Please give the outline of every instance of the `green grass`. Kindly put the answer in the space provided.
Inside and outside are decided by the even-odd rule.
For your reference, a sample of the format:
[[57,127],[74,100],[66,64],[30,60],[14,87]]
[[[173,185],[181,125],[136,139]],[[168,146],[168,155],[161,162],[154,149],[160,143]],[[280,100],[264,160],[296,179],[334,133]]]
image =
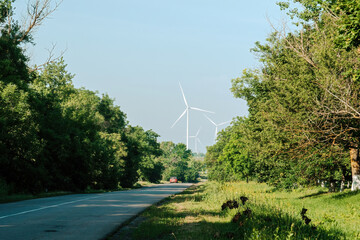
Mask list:
[[[157,206],[152,206],[142,214],[146,219],[133,234],[133,239],[241,239],[360,239],[360,209],[358,205],[360,201],[360,192],[327,193],[323,189],[317,188],[288,192],[276,191],[264,184],[242,182],[238,183],[221,183],[209,182],[191,188],[180,194],[172,196]],[[240,196],[245,196],[249,199],[243,207],[242,205],[237,209],[231,209],[221,210],[221,205],[228,200],[236,200],[240,202]],[[248,208],[252,211],[250,216],[242,215],[236,223],[231,220],[238,212],[242,212]],[[302,208],[308,209],[306,215],[311,221],[309,225],[305,224],[300,214]]]

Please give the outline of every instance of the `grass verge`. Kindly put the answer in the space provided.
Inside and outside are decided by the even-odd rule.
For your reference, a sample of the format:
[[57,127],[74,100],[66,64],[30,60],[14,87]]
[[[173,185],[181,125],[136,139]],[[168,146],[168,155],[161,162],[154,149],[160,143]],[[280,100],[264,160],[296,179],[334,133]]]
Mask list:
[[[360,201],[360,192],[327,193],[318,188],[287,192],[276,191],[264,184],[242,182],[238,183],[222,183],[209,182],[204,184],[197,185],[181,193],[170,197],[160,205],[151,207],[141,215],[146,219],[133,233],[132,239],[218,239],[354,239],[360,239],[360,209],[357,205]],[[229,200],[236,200],[240,207],[231,209],[227,208],[222,211],[222,204]],[[245,197],[249,200],[242,206],[241,197]],[[307,209],[306,213],[301,214],[302,209]],[[309,223],[305,224],[305,217]]]

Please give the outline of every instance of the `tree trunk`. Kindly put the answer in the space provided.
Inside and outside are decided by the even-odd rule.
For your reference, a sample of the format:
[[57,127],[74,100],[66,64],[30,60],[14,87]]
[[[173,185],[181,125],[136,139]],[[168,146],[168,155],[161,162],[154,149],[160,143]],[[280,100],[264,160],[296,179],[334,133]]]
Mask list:
[[345,177],[346,176],[342,175],[342,178],[340,186],[340,192],[343,192],[345,188]]
[[352,186],[351,191],[360,190],[360,168],[359,155],[359,151],[358,147],[351,147],[350,150],[351,165],[352,173]]
[[336,190],[336,185],[334,181],[332,181],[334,180],[330,181],[329,192],[335,192]]

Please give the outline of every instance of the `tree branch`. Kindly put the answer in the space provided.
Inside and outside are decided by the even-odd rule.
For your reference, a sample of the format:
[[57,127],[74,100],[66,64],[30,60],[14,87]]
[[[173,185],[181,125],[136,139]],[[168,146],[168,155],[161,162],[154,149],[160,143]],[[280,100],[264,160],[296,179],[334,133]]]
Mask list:
[[54,6],[52,6],[51,1],[52,0],[37,0],[33,3],[32,4],[29,0],[27,8],[28,15],[30,19],[29,20],[25,25],[26,25],[22,37],[17,41],[21,42],[38,26],[42,24],[43,21],[59,7],[62,1],[57,2],[56,1]]
[[49,64],[53,63],[57,61],[63,57],[66,51],[66,49],[61,52],[59,56],[55,57],[54,56],[54,51],[56,47],[56,44],[52,44],[52,47],[49,49],[47,49],[48,53],[48,56],[45,62],[39,65],[35,65],[33,68],[29,69],[29,71],[30,73],[35,71],[40,70],[45,66]]

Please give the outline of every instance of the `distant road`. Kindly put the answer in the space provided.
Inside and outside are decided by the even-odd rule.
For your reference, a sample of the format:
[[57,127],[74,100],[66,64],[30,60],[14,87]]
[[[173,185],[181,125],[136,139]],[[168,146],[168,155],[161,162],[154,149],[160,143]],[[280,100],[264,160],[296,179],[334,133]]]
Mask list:
[[79,194],[29,200],[14,203],[0,204],[0,240],[26,240],[45,239],[54,240],[58,239],[75,240],[96,240],[101,239],[116,229],[122,223],[151,205],[170,195],[181,192],[192,184],[161,184],[134,190],[97,194]]

